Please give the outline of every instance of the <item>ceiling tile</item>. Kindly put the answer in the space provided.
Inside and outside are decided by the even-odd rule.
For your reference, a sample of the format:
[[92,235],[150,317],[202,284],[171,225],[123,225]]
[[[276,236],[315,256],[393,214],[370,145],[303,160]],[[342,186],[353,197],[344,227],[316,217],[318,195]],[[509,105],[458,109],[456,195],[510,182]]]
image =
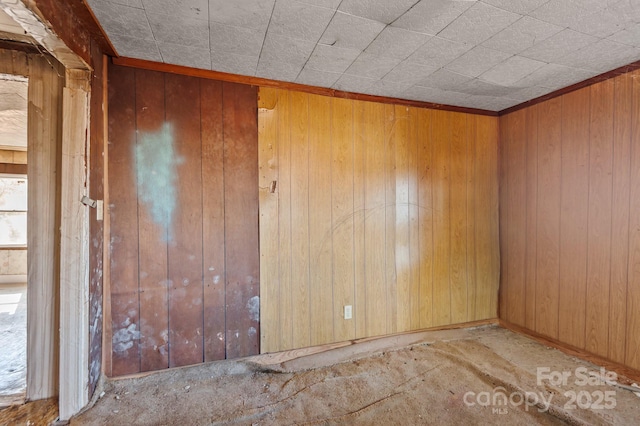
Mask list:
[[162,58],[157,47],[157,43],[153,40],[147,40],[129,37],[118,34],[109,35],[109,38],[113,44],[118,54],[122,56],[158,62],[162,62]]
[[329,45],[337,47],[357,49],[365,49],[386,26],[378,22],[337,12],[331,21],[320,40],[321,44]]
[[515,88],[498,85],[490,83],[475,78],[473,79],[461,84],[456,89],[457,91],[471,95],[492,96],[505,96],[515,91],[519,90],[519,88]]
[[383,80],[395,83],[414,85],[430,75],[438,69],[437,67],[432,67],[427,65],[414,63],[409,61],[404,61],[399,64],[392,70],[384,76]]
[[142,0],[145,10],[148,12],[173,16],[179,16],[191,18],[209,20],[208,7],[208,0]]
[[575,24],[580,18],[589,14],[589,10],[579,5],[579,2],[575,2],[570,0],[551,0],[529,14],[529,15],[538,19],[557,25],[564,27],[569,27]]
[[250,29],[240,27],[236,27],[215,23],[210,23],[210,47],[212,51],[239,54],[246,56],[253,56],[257,57],[261,51],[264,39],[264,34]]
[[291,38],[306,40],[316,42],[320,37],[329,23],[334,14],[332,10],[325,8],[313,6],[295,1],[280,1],[276,3],[268,30],[270,34],[285,36]]
[[433,103],[459,106],[464,105],[465,101],[470,95],[453,91],[448,91],[434,88],[418,86],[414,86],[403,92],[403,97],[407,99]]
[[598,72],[589,71],[582,69],[578,69],[556,64],[547,64],[517,82],[517,86],[526,87],[534,86],[555,89],[559,89],[590,78],[596,75]]
[[530,48],[523,51],[519,55],[545,62],[554,62],[571,53],[597,41],[597,38],[568,29],[566,29],[545,40],[539,42]]
[[210,69],[211,63],[210,53],[208,49],[200,48],[169,43],[158,42],[158,47],[164,62],[167,63],[185,66],[194,67],[205,69]]
[[407,58],[430,39],[428,35],[390,26],[384,29],[368,47],[365,51],[367,53],[387,57],[395,58],[403,60]]
[[423,33],[433,35],[437,34],[469,8],[474,3],[470,1],[443,0],[422,0],[391,24],[392,26]]
[[299,0],[303,3],[328,8],[335,10],[337,9],[341,1],[342,0]]
[[387,97],[398,97],[398,94],[403,92],[411,87],[411,84],[405,83],[398,83],[385,80],[377,80],[367,89],[367,93],[373,95]]
[[258,64],[256,72],[256,76],[269,79],[284,81],[294,82],[302,69],[302,65],[288,63],[277,61],[267,61],[261,59]]
[[519,19],[520,15],[478,2],[466,11],[446,28],[438,34],[441,37],[461,43],[479,43],[493,36]]
[[249,76],[255,76],[258,62],[258,56],[254,57],[213,51],[211,53],[211,69],[216,71]]
[[448,70],[472,77],[476,77],[498,64],[504,61],[511,56],[511,54],[491,49],[481,46],[477,46],[445,66]]
[[154,40],[154,38],[144,10],[136,8],[106,2],[92,1],[91,8],[107,32],[110,38],[115,34],[126,36],[126,37],[136,39]]
[[209,0],[209,15],[211,21],[229,25],[255,29],[262,31],[266,31],[274,6],[275,0]]
[[380,79],[388,73],[402,61],[400,59],[381,57],[381,56],[362,53],[357,58],[346,71],[346,73],[374,79]]
[[360,53],[360,50],[354,49],[347,49],[331,46],[322,45],[318,44],[314,50],[307,64],[310,68],[327,72],[342,73],[350,66]]
[[155,38],[158,42],[165,42],[195,47],[205,48],[209,49],[209,22],[204,20],[189,18],[148,13],[147,11],[147,15]]
[[520,102],[529,100],[534,99],[547,94],[554,90],[544,87],[532,86],[530,87],[523,88],[512,92],[507,95],[508,98],[520,101]]
[[517,54],[528,48],[532,47],[535,43],[546,39],[560,32],[564,28],[526,16],[482,43],[483,46],[513,54]]
[[622,30],[630,24],[626,18],[620,15],[615,11],[605,9],[603,10],[595,10],[577,20],[571,27],[573,29],[577,31],[601,38],[606,38]]
[[419,63],[438,68],[443,66],[449,63],[471,49],[473,45],[458,43],[437,37],[433,37],[428,41],[412,55],[408,59],[413,62]]
[[586,69],[596,71],[601,73],[640,60],[640,49],[608,40],[600,40],[595,43],[578,51],[569,54],[559,59],[558,63],[572,67]]
[[545,65],[544,62],[542,62],[519,56],[513,56],[502,63],[494,67],[480,76],[482,80],[487,82],[505,86],[509,86],[513,84]]
[[631,27],[618,32],[610,36],[608,39],[612,41],[637,47],[640,47],[640,23]]
[[305,67],[296,78],[295,82],[301,84],[323,87],[330,87],[341,77],[341,73],[335,73],[319,71],[305,66]]
[[368,88],[374,84],[376,80],[344,74],[340,78],[333,86],[334,89],[339,90],[360,93],[366,92]]
[[[109,2],[137,8],[142,9],[143,5],[142,0],[109,0]],[[87,2],[93,9],[93,6],[97,3],[103,3],[106,1],[104,0],[87,0]]]
[[285,37],[267,34],[261,54],[260,58],[260,62],[265,61],[272,64],[278,62],[294,65],[300,70],[304,65],[313,51],[316,44],[312,42],[302,40],[290,39]]
[[346,13],[380,22],[388,25],[402,15],[415,4],[418,0],[396,0],[392,1],[384,0],[342,0],[339,7],[339,10]]
[[443,69],[439,69],[422,80],[417,84],[420,86],[428,87],[451,91],[458,91],[458,87],[472,78]]
[[480,96],[469,96],[465,101],[465,106],[473,108],[483,109],[493,111],[500,111],[509,107],[514,106],[520,103],[519,101],[507,98],[502,97]]
[[502,9],[512,12],[520,14],[525,15],[541,6],[549,0],[482,0],[483,2]]

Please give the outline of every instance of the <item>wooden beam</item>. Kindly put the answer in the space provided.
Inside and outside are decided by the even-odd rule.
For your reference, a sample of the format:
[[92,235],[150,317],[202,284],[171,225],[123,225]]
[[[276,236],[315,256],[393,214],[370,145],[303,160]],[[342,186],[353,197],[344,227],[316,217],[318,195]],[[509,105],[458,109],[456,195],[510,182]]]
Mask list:
[[425,102],[363,94],[341,91],[333,89],[267,79],[258,77],[253,77],[175,65],[132,58],[118,57],[112,59],[114,64],[124,66],[203,78],[266,87],[272,87],[332,97],[373,102],[388,104],[393,104],[474,114],[490,116],[498,116],[498,112],[479,109],[461,107]]
[[0,173],[3,174],[22,174],[26,175],[27,173],[27,165],[25,164],[16,164],[4,163],[0,163]]

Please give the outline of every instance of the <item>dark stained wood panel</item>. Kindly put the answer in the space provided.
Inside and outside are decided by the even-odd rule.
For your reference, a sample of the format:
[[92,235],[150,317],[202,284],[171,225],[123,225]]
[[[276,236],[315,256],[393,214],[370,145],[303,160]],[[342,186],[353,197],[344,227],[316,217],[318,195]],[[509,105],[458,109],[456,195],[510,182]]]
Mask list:
[[126,68],[110,67],[109,72],[109,187],[110,242],[109,251],[111,278],[110,288],[111,296],[111,370],[106,373],[115,376],[140,372],[140,356],[139,347],[140,335],[138,269],[138,229],[136,169],[133,155],[135,143],[135,95],[136,91],[135,70]]
[[225,201],[226,310],[226,348],[227,358],[235,358],[259,353],[259,305],[259,275],[258,190],[257,107],[257,88],[233,83],[223,83],[224,158],[225,184],[224,196]]
[[[153,207],[142,193],[149,194],[148,182],[138,180],[138,208],[139,260],[140,318],[141,325],[140,344],[141,371],[151,371],[169,367],[169,319],[167,307],[168,299],[168,273],[167,256],[168,226],[167,221],[158,221],[154,216]],[[163,149],[153,139],[162,128],[165,122],[165,80],[162,72],[136,71],[136,133],[137,137],[136,150],[137,158],[142,153],[146,156],[156,153]],[[160,167],[153,157],[143,167],[140,160],[136,166],[138,171],[150,170],[150,175],[139,176],[144,179],[152,179],[162,171],[154,167]]]
[[201,104],[202,162],[201,160],[203,189],[202,194],[203,282],[204,336],[204,355],[205,361],[224,359],[226,354],[225,311],[225,291],[226,287],[225,268],[225,244],[224,213],[225,209],[224,194],[224,162],[219,160],[224,158],[223,112],[223,83],[211,80],[200,80]]
[[[640,72],[632,71],[501,117],[502,146],[506,144],[505,135],[519,135],[509,138],[507,150],[502,152],[503,165],[513,163],[516,150],[526,146],[526,186],[523,194],[519,191],[501,198],[502,210],[518,212],[500,216],[502,230],[516,217],[525,216],[526,229],[525,236],[526,244],[525,329],[558,342],[636,370],[640,369],[640,324],[638,288],[640,281],[640,221],[637,213],[640,209],[640,85]],[[513,319],[502,314],[520,309],[521,301],[508,297],[501,300],[501,318],[512,325]],[[508,295],[519,286],[503,274],[500,290]],[[510,252],[502,259],[505,270],[518,267]],[[501,235],[504,244],[511,245],[519,237],[510,233]],[[501,175],[501,186],[510,186],[511,172]],[[524,123],[518,125],[513,117],[520,112],[524,113]],[[518,206],[524,202],[524,211]]]
[[227,358],[252,355],[259,352],[259,303],[257,124],[256,88],[152,71],[110,66],[109,128],[110,132],[109,157],[111,216],[111,252],[110,312],[112,316],[110,358],[112,368],[106,373],[113,376],[180,366]]

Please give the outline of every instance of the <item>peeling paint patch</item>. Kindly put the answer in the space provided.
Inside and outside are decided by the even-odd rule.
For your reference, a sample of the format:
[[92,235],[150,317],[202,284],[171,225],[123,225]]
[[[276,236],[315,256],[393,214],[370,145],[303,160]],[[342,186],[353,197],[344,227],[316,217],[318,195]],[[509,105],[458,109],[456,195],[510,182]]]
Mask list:
[[112,337],[112,342],[113,350],[118,353],[125,352],[132,347],[135,341],[140,339],[140,333],[137,329],[136,324],[129,324],[127,327],[119,329]]
[[172,222],[177,199],[175,183],[177,178],[177,165],[182,162],[176,155],[174,148],[174,133],[171,123],[165,123],[159,131],[154,133],[148,132],[139,132],[137,142],[135,147],[136,171],[138,186],[138,197],[147,208],[153,221],[167,231],[165,239],[172,241],[171,230],[170,226]]
[[250,319],[254,321],[259,321],[260,315],[260,300],[259,296],[253,296],[248,300],[247,305],[249,312]]
[[248,331],[248,337],[252,337],[256,335],[257,333],[257,332],[256,328],[252,327],[250,327]]

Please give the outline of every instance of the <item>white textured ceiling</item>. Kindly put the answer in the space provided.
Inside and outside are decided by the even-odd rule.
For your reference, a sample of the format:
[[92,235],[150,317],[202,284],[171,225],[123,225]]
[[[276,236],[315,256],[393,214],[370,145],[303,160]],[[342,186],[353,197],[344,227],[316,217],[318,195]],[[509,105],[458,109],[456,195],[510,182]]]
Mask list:
[[330,88],[352,92],[499,111],[640,59],[640,0],[280,0],[87,0],[118,52],[122,56]]

